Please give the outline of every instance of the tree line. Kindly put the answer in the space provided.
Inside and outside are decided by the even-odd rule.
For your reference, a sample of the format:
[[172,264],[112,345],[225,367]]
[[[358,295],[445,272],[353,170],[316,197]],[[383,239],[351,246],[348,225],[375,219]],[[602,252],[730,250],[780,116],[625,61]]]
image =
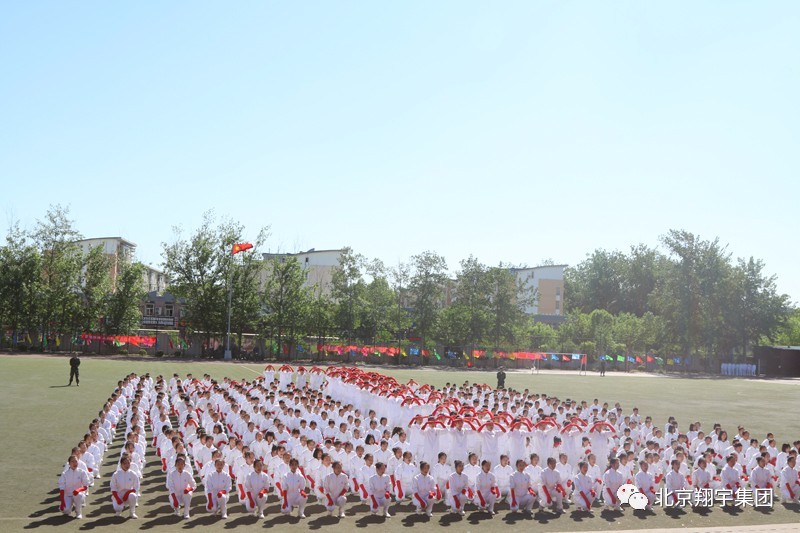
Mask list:
[[[188,233],[177,227],[170,241],[162,243],[163,266],[169,281],[168,291],[183,300],[186,333],[203,337],[207,346],[226,331],[228,289],[233,287],[231,329],[238,347],[244,334],[258,334],[278,356],[284,346],[313,348],[313,341],[323,343],[415,345],[424,349],[445,348],[468,355],[479,349],[488,353],[522,351],[585,353],[592,356],[642,354],[695,356],[712,363],[734,354],[745,355],[758,343],[800,344],[800,311],[792,308],[788,296],[777,291],[775,277],[767,274],[762,260],[734,258],[718,240],[705,240],[688,232],[673,230],[662,236],[659,247],[633,246],[626,252],[597,249],[565,273],[565,316],[558,328],[538,321],[524,311],[539,295],[506,264],[490,266],[471,256],[461,261],[451,277],[444,257],[433,251],[423,251],[392,267],[345,247],[327,284],[309,284],[305,268],[289,254],[263,254],[271,232],[267,226],[249,234],[241,223],[208,212],[199,227]],[[76,243],[81,237],[65,208],[55,206],[28,232],[13,224],[0,251],[0,321],[11,334],[3,343],[28,343],[43,347],[52,336],[88,332],[127,334],[139,329],[141,314],[143,265],[122,257],[116,280],[111,280],[109,260],[98,247],[84,254]],[[233,243],[251,241],[254,249],[232,256]]]
[[0,247],[0,322],[6,329],[0,337],[0,345],[46,348],[51,344],[58,344],[64,336],[73,343],[82,332],[100,332],[113,335],[131,333],[139,328],[141,319],[140,305],[145,295],[143,266],[127,256],[119,258],[115,278],[112,274],[111,259],[105,255],[102,247],[94,247],[86,254],[77,243],[83,236],[76,230],[68,209],[53,205],[31,230],[23,230],[17,222],[10,225],[4,245]]

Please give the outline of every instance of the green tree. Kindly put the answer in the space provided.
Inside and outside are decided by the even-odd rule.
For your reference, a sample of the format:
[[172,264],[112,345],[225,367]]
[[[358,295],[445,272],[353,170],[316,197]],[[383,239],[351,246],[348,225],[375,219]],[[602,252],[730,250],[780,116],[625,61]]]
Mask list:
[[[227,295],[229,279],[234,273],[235,265],[231,253],[233,243],[241,241],[244,228],[239,224],[228,219],[217,222],[212,212],[204,213],[202,225],[191,235],[185,238],[180,227],[174,228],[174,237],[172,243],[162,243],[162,253],[164,270],[170,280],[170,291],[176,296],[185,298],[187,315],[192,330],[202,333],[205,341],[203,350],[205,354],[213,336],[222,336],[227,329]],[[248,285],[237,287],[234,280],[234,294],[239,292],[246,293]],[[242,320],[241,329],[249,318],[244,311],[237,320]],[[259,253],[256,248],[243,254],[255,255]]]
[[277,256],[269,261],[267,267],[268,271],[264,294],[264,306],[267,312],[266,317],[266,323],[276,334],[276,341],[280,355],[285,342],[289,347],[289,352],[295,346],[301,336],[301,327],[306,324],[311,302],[311,298],[308,290],[304,288],[305,276],[300,262],[293,256]]
[[10,225],[6,238],[6,245],[0,248],[0,323],[7,325],[12,334],[12,343],[16,345],[20,342],[23,331],[36,331],[39,326],[39,297],[42,280],[42,256],[28,234],[19,228],[17,223]]
[[364,288],[364,300],[360,332],[363,339],[372,339],[375,343],[393,340],[393,315],[396,311],[396,297],[388,279],[386,266],[379,260],[375,259],[367,264],[366,271],[371,280]]
[[103,246],[95,246],[83,257],[83,266],[81,270],[79,285],[83,304],[75,316],[75,322],[70,329],[70,333],[78,333],[82,331],[93,332],[101,331],[101,324],[106,315],[108,297],[112,290],[111,269],[112,265],[110,260],[105,254]]
[[337,306],[335,314],[335,322],[342,336],[348,339],[348,344],[352,343],[353,338],[360,326],[359,312],[363,305],[364,299],[365,284],[362,271],[365,259],[362,255],[354,252],[350,247],[344,248],[340,257],[338,266],[333,270],[331,282],[331,295]]
[[39,302],[38,309],[38,326],[41,337],[40,347],[45,348],[50,332],[60,332],[71,329],[80,310],[80,279],[82,264],[82,254],[76,243],[81,237],[69,215],[69,209],[55,204],[48,209],[44,219],[38,221],[33,236],[34,240],[42,255],[41,281],[37,295]]
[[412,257],[412,274],[410,282],[410,291],[412,303],[412,317],[416,324],[416,330],[422,340],[422,345],[425,346],[436,326],[437,318],[442,307],[445,285],[448,281],[446,263],[443,257],[432,251],[426,251]]
[[135,262],[130,256],[119,259],[116,283],[112,292],[107,295],[104,329],[107,335],[124,335],[134,333],[139,329],[141,322],[141,310],[140,305],[147,293],[144,281],[145,268],[141,263]]

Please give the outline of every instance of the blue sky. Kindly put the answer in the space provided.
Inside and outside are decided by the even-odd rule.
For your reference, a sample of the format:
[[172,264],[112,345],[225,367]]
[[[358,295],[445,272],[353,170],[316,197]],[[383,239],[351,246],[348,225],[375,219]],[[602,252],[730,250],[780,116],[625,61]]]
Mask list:
[[230,2],[29,2],[4,2],[0,8],[0,126],[1,232],[13,218],[30,227],[51,202],[69,205],[80,230],[87,236],[121,235],[137,243],[142,261],[159,264],[161,242],[170,238],[175,224],[194,229],[206,209],[237,218],[253,231],[270,224],[273,251],[345,246],[392,264],[428,248],[442,252],[452,268],[471,253],[486,262],[536,263],[546,258],[574,265],[594,248],[625,249],[638,241],[653,245],[669,228],[684,228],[707,238],[719,237],[735,256],[758,256],[778,278],[779,289],[800,301],[798,198],[800,194],[800,3],[796,2]]

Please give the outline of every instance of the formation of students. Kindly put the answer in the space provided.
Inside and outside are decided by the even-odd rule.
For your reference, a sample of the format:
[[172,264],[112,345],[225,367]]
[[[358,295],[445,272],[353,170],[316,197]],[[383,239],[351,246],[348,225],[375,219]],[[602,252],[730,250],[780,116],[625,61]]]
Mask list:
[[513,512],[531,513],[536,506],[561,513],[567,504],[591,514],[594,507],[622,510],[616,489],[632,483],[647,497],[651,510],[659,491],[666,495],[665,505],[677,504],[677,491],[694,488],[728,489],[734,494],[743,487],[774,490],[784,502],[797,502],[800,495],[800,476],[797,461],[800,441],[778,447],[771,433],[759,442],[740,426],[732,438],[717,423],[706,433],[698,421],[682,429],[673,417],[661,428],[634,408],[626,414],[621,406],[564,400],[536,393],[471,384],[447,384],[441,389],[349,368],[310,369],[266,368],[263,376],[251,381],[175,375],[170,379],[132,374],[122,380],[72,454],[59,482],[63,513],[73,512],[80,518],[85,496],[99,476],[103,455],[116,437],[117,425],[124,421],[125,436],[119,464],[111,479],[112,504],[118,515],[127,507],[134,519],[148,444],[145,426],[153,432],[150,445],[160,459],[170,503],[175,513],[188,520],[194,493],[202,488],[207,512],[227,518],[232,499],[246,511],[263,519],[268,501],[279,502],[279,512],[304,518],[308,502],[319,502],[329,514],[344,519],[348,497],[367,503],[372,513],[391,518],[391,505],[411,502],[417,512],[432,515],[435,503],[443,503],[452,513],[464,514],[471,507],[493,515],[502,502]]

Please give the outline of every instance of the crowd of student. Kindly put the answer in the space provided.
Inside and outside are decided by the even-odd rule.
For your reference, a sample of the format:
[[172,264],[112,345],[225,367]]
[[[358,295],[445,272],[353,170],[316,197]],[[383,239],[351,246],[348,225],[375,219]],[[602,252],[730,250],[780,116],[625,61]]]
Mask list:
[[368,503],[371,512],[389,517],[392,504],[410,501],[418,512],[432,515],[434,503],[443,502],[451,512],[462,514],[470,506],[494,515],[497,503],[506,502],[511,511],[531,512],[536,505],[562,512],[566,503],[590,514],[597,504],[621,511],[617,489],[631,483],[647,497],[650,509],[663,494],[662,505],[676,505],[678,492],[688,489],[725,489],[734,495],[743,488],[775,491],[785,502],[797,502],[800,492],[797,458],[800,441],[778,447],[771,433],[759,441],[740,426],[732,437],[716,423],[707,433],[698,421],[683,428],[671,417],[661,428],[634,408],[626,414],[621,406],[565,400],[531,392],[469,384],[448,384],[439,389],[411,381],[405,385],[380,374],[339,367],[307,371],[286,366],[277,371],[269,366],[257,380],[213,380],[209,375],[166,378],[132,374],[121,380],[78,446],[74,447],[59,482],[62,511],[80,517],[86,494],[99,476],[104,454],[124,422],[124,436],[119,463],[110,480],[113,508],[119,515],[127,506],[134,519],[148,448],[158,456],[173,512],[188,519],[194,493],[202,488],[207,512],[227,518],[231,499],[261,519],[269,499],[279,503],[280,512],[304,517],[308,502],[317,501],[331,514],[344,519],[348,497]]

